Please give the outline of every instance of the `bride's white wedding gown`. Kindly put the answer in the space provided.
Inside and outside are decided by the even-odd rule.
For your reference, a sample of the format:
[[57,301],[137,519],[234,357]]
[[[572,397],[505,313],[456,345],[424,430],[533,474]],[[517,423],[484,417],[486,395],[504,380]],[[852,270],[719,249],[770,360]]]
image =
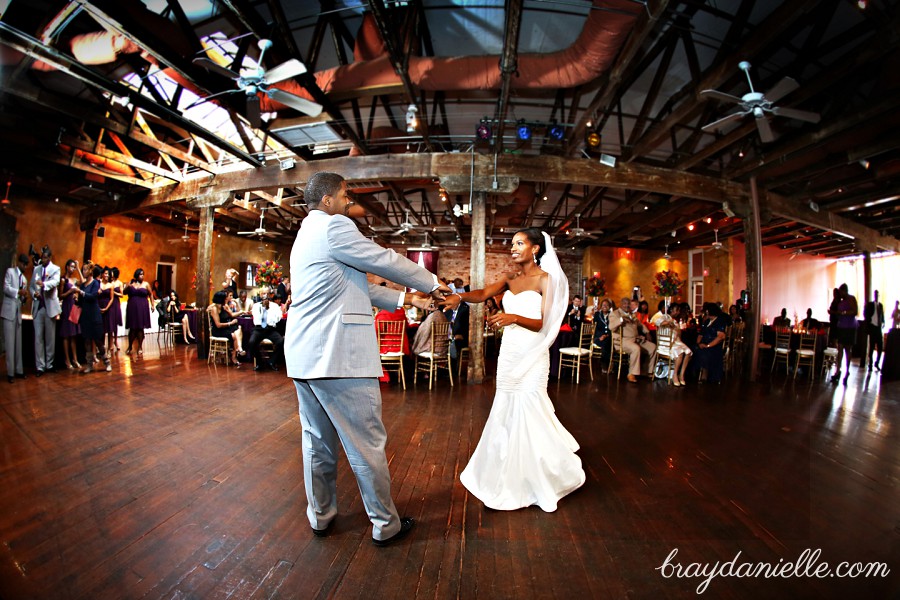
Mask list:
[[[541,356],[534,356],[535,340],[540,334],[512,324],[504,329],[498,361],[495,399],[480,440],[468,464],[460,476],[462,484],[487,506],[499,510],[514,510],[535,504],[548,513],[556,510],[558,500],[581,486],[586,481],[580,458],[575,453],[580,446],[558,420],[547,392],[549,369],[549,351],[544,349]],[[530,318],[541,318],[542,296],[536,291],[527,291],[516,294],[506,290],[503,300],[504,311]],[[523,377],[511,376],[516,368],[521,366],[523,361],[534,361]]]

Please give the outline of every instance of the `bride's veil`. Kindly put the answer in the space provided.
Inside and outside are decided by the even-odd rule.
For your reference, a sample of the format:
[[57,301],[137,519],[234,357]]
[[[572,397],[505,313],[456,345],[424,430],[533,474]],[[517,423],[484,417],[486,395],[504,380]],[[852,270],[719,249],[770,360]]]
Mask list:
[[532,368],[536,360],[544,355],[556,339],[562,324],[568,302],[569,289],[568,282],[552,244],[550,236],[546,232],[542,232],[545,245],[545,252],[540,261],[540,266],[549,276],[548,292],[543,299],[542,317],[543,322],[535,348],[525,356],[529,358],[518,363],[513,374],[515,378],[523,377],[527,371]]

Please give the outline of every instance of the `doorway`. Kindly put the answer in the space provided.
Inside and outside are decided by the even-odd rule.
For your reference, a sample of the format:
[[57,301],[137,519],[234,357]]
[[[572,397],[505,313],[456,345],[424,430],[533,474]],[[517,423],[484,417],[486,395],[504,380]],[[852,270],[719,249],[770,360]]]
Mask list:
[[176,263],[168,263],[158,262],[156,266],[156,281],[158,281],[158,292],[160,296],[167,296],[171,290],[175,289],[174,285],[176,272]]

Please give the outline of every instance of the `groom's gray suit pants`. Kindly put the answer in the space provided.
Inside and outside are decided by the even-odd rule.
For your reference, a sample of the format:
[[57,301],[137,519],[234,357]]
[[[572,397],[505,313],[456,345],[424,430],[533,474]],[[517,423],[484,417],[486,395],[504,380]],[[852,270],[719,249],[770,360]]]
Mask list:
[[373,526],[373,538],[380,540],[393,536],[400,531],[400,519],[390,493],[390,476],[385,452],[386,432],[381,418],[382,406],[379,384],[377,378],[331,378],[327,379],[293,379],[297,390],[302,431],[303,457],[305,488],[308,501],[307,513],[311,526],[316,529],[325,529],[337,513],[337,496],[336,491],[338,439],[342,445],[356,479],[366,511]]

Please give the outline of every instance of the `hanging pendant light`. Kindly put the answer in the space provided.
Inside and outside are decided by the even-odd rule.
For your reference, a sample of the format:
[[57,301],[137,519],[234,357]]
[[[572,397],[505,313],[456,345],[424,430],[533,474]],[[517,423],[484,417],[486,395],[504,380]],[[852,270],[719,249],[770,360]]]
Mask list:
[[11,180],[8,180],[6,190],[5,196],[1,202],[0,200],[0,206],[5,208],[11,205],[9,198],[9,193],[11,185]]

